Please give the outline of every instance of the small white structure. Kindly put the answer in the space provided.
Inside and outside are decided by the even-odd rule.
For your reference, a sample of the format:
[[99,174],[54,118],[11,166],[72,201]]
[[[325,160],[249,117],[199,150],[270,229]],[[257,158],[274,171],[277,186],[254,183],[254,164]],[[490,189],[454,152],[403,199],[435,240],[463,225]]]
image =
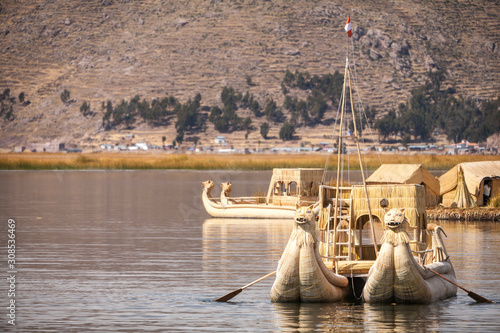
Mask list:
[[216,136],[215,140],[213,141],[217,144],[225,144],[226,142],[225,137],[223,136]]
[[110,144],[103,144],[100,146],[102,150],[110,151],[114,149],[114,145]]
[[148,145],[146,143],[140,142],[141,143],[136,143],[135,145],[137,148],[145,151],[148,150]]

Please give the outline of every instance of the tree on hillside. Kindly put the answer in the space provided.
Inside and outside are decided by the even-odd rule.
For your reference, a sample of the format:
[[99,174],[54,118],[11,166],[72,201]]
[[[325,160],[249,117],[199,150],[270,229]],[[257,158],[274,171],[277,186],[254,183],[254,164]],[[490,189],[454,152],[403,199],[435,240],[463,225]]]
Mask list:
[[0,96],[0,101],[2,101],[10,96],[10,88],[5,88],[3,92]]
[[251,117],[247,117],[242,121],[241,125],[241,129],[249,131],[251,128],[252,130],[252,121]]
[[290,140],[292,139],[294,134],[295,134],[295,129],[294,125],[288,122],[285,122],[282,126],[279,133],[279,137],[284,141]]
[[395,110],[390,110],[386,115],[375,122],[374,128],[378,130],[379,134],[382,135],[384,140],[385,140],[391,135],[396,135],[399,131],[399,120],[396,114]]
[[110,130],[112,126],[111,121],[111,116],[113,112],[113,107],[112,102],[108,100],[106,104],[106,110],[103,116],[102,121],[102,126],[103,126],[105,130]]
[[378,112],[375,107],[366,106],[364,112],[364,113],[366,117],[366,121],[370,127],[373,127],[374,124],[376,119],[376,116]]
[[484,113],[484,117],[486,125],[486,133],[483,134],[487,137],[486,138],[493,134],[500,132],[500,96],[495,100],[487,100],[482,103],[481,108],[482,112]]
[[5,103],[5,105],[3,101],[0,104],[0,117],[3,116],[4,118],[5,119],[9,121],[13,121],[15,118],[13,107],[13,105],[8,103]]
[[295,84],[295,76],[291,71],[287,69],[287,71],[286,71],[283,79],[282,82],[285,85],[291,87]]
[[318,90],[313,90],[312,94],[308,96],[307,101],[307,105],[309,110],[309,114],[312,119],[317,123],[321,123],[321,121],[328,107],[324,95]]
[[65,89],[64,90],[60,95],[60,98],[63,103],[67,104],[70,100],[70,94],[69,90]]
[[[343,83],[343,75],[337,71],[333,74],[320,75],[315,75],[311,76],[308,72],[301,72],[297,71],[293,73],[287,70],[282,81],[282,90],[285,96],[285,101],[283,107],[291,112],[291,122],[295,124],[302,124],[306,126],[311,126],[321,123],[326,111],[332,106],[334,108],[341,94]],[[308,93],[306,100],[299,100],[297,96],[293,96],[293,88],[307,91]],[[329,105],[328,100],[333,105]]]
[[248,86],[255,86],[255,85],[252,80],[251,76],[247,75],[246,76],[246,82]]
[[186,131],[191,130],[195,128],[200,128],[202,124],[202,119],[200,114],[201,98],[202,100],[201,94],[198,93],[193,100],[189,99],[185,104],[178,104],[176,107],[175,112],[177,115],[177,121],[175,125],[178,134],[183,133]]
[[181,129],[181,131],[178,131],[178,133],[174,141],[180,145],[181,145],[184,140],[184,133]]
[[223,104],[223,108],[216,106],[212,106],[209,119],[214,125],[216,130],[220,132],[226,132],[238,130],[249,130],[251,123],[251,118],[249,117],[243,119],[238,116],[237,111],[240,108],[248,108],[253,112],[256,117],[260,116],[260,107],[258,102],[254,98],[253,94],[246,92],[244,96],[241,92],[238,92],[231,87],[224,87],[221,93],[221,100]]
[[411,91],[411,95],[408,101],[399,105],[397,114],[391,111],[375,123],[375,126],[385,138],[389,135],[397,135],[398,133],[402,136],[411,135],[424,141],[428,140],[432,138],[432,133],[439,123],[440,113],[443,112],[439,107],[447,97],[447,93],[440,90],[441,83],[444,79],[444,75],[439,72],[434,73],[429,73],[428,79],[423,85],[416,88]]
[[260,110],[260,106],[257,100],[253,99],[249,105],[249,107],[252,112],[256,117],[260,117],[261,115]]
[[85,101],[81,104],[80,111],[84,117],[86,117],[91,114],[90,107],[90,103],[88,103]]
[[266,105],[264,111],[265,116],[266,114],[266,119],[270,121],[276,122],[278,123],[283,122],[284,118],[284,116],[282,112],[277,106],[276,102],[271,98],[272,99],[267,100]]
[[484,141],[491,135],[500,132],[500,116],[499,101],[491,101],[489,100],[479,103],[471,98],[453,98],[448,99],[448,108],[445,114],[443,114],[441,123],[445,130],[448,139],[457,143],[464,139],[471,141],[478,142]]
[[266,140],[269,132],[270,127],[268,123],[266,122],[260,126],[260,132],[261,136]]
[[113,110],[113,115],[112,113],[113,120],[112,124],[114,128],[115,127],[121,124],[126,114],[128,106],[128,103],[124,100],[122,100],[120,104],[116,106]]

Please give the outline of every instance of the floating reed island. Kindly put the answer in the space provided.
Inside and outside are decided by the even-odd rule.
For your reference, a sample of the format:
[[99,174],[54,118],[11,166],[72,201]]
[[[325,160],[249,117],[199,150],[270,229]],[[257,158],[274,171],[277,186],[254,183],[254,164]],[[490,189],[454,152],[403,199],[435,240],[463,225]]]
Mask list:
[[428,209],[426,211],[428,219],[433,220],[443,220],[466,221],[500,221],[500,208],[483,207],[465,208],[456,208],[438,207]]

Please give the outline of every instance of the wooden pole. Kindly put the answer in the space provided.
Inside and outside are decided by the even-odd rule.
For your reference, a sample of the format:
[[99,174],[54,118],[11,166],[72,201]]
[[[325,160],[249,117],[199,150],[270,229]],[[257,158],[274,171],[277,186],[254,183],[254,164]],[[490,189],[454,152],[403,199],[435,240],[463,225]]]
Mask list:
[[427,267],[425,267],[425,268],[438,276],[443,279],[463,290],[467,292],[468,296],[472,298],[478,302],[479,303],[495,303],[495,302],[485,298],[469,290],[468,290],[454,282],[448,279],[439,273],[434,270]]
[[[343,92],[341,98],[341,116],[339,128],[338,149],[337,169],[336,190],[335,197],[336,195],[334,214],[334,223],[333,227],[334,232],[333,241],[334,246],[333,253],[334,258],[337,254],[337,237],[338,215],[339,204],[340,186],[340,175],[341,165],[342,143],[342,136],[345,107],[346,78],[346,76],[344,78]],[[345,76],[347,73],[347,66],[345,70]]]
[[229,293],[214,300],[214,302],[226,302],[236,296],[240,293],[245,289],[259,282],[276,273],[276,271],[272,271],[274,272],[269,273],[262,277],[248,284]]
[[375,232],[373,218],[369,196],[368,190],[367,188],[365,176],[360,149],[359,141],[359,137],[356,124],[356,117],[353,105],[352,98],[352,89],[350,73],[349,65],[347,63],[346,68],[346,73],[348,73],[350,96],[351,109],[353,120],[354,130],[354,134],[361,171],[363,184],[367,202],[367,206],[369,215],[369,219],[371,230],[373,244],[375,251],[376,256],[378,257],[378,250]]

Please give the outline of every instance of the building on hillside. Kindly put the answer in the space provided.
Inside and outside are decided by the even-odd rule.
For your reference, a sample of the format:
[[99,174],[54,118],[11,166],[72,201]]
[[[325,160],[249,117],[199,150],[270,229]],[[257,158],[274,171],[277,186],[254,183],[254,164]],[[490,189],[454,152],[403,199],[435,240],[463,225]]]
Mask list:
[[215,141],[214,139],[215,144],[225,144],[226,142],[226,140],[224,136],[216,136]]
[[15,146],[14,151],[16,153],[20,153],[25,152],[23,151],[27,148],[25,146],[19,145],[20,146]]
[[114,145],[112,144],[102,144],[100,147],[102,150],[111,151],[114,149]]
[[65,149],[65,143],[53,143],[48,142],[44,143],[33,143],[28,145],[28,150],[32,152],[57,152],[64,151]]

